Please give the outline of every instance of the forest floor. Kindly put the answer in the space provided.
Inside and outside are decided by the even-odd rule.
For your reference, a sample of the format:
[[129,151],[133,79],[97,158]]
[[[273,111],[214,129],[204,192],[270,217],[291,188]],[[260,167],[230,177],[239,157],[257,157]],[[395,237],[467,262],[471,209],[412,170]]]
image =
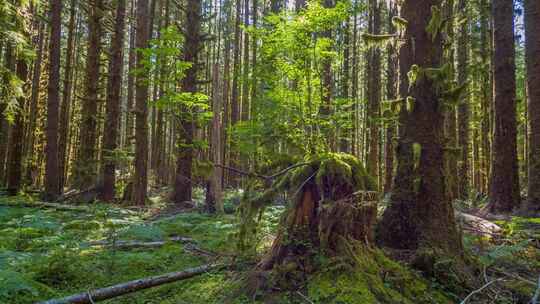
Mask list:
[[[156,195],[151,208],[140,210],[94,203],[89,212],[34,207],[20,207],[20,203],[30,203],[36,199],[30,196],[0,197],[0,303],[28,303],[65,296],[132,280],[184,269],[235,256],[234,267],[219,271],[214,271],[197,277],[137,292],[110,300],[104,303],[255,303],[240,291],[245,277],[255,260],[237,254],[235,237],[238,232],[238,221],[233,209],[241,194],[234,192],[226,195],[226,207],[228,214],[217,216],[207,215],[194,210],[173,214]],[[395,299],[387,303],[459,303],[462,296],[454,293],[455,286],[445,286],[444,282],[424,278],[409,268],[380,255],[380,251],[374,251],[373,257],[382,268],[373,268],[373,263],[364,261],[357,271],[362,275],[322,273],[311,277],[309,285],[300,291],[290,293],[270,303],[385,303],[385,299]],[[497,223],[503,227],[503,232],[496,240],[467,234],[463,237],[467,250],[473,254],[483,268],[482,279],[488,282],[496,278],[501,280],[470,299],[467,303],[527,303],[533,297],[540,271],[540,219],[515,218]],[[267,210],[263,217],[259,242],[261,253],[269,245],[284,207],[276,206]],[[164,245],[154,248],[132,248],[126,251],[116,247],[96,246],[95,241],[115,242],[126,240],[144,242],[170,239],[172,237],[183,237],[193,239],[188,242],[167,241]],[[198,191],[196,202],[202,203],[202,191]],[[166,210],[166,215],[159,211]]]

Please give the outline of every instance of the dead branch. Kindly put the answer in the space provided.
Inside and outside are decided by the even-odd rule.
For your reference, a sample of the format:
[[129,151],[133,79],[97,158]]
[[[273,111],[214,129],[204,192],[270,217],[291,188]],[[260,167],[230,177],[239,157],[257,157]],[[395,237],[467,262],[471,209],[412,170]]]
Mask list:
[[92,211],[89,207],[85,206],[68,205],[64,204],[45,202],[22,202],[12,203],[0,202],[0,205],[11,207],[35,208],[50,208],[65,211],[88,212]]
[[108,248],[113,248],[121,250],[126,250],[138,248],[155,248],[160,247],[164,245],[168,242],[189,243],[195,242],[192,238],[180,237],[172,237],[166,240],[146,242],[126,240],[118,240],[114,242],[111,242],[107,240],[95,241],[87,243],[91,246],[102,246]]
[[471,292],[468,296],[461,301],[460,304],[464,304],[474,295],[481,292],[483,290],[488,287],[492,284],[498,281],[502,281],[503,280],[499,278],[491,281],[487,283],[480,288]]
[[207,264],[200,266],[187,269],[182,271],[169,273],[135,280],[107,287],[81,293],[58,299],[53,299],[38,303],[39,304],[48,304],[85,303],[92,303],[113,298],[130,293],[149,288],[194,277],[208,272],[214,270],[222,269],[227,266],[223,264]]

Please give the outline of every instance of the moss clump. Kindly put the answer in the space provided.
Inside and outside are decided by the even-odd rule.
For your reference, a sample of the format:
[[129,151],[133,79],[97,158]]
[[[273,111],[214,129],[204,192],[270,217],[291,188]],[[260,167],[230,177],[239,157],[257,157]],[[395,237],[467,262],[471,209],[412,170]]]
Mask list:
[[441,291],[435,288],[427,281],[411,270],[388,258],[379,250],[369,249],[357,246],[356,253],[353,257],[352,264],[334,260],[326,263],[321,271],[310,276],[307,282],[307,296],[315,303],[346,303],[350,304],[363,303],[452,303],[451,299]]

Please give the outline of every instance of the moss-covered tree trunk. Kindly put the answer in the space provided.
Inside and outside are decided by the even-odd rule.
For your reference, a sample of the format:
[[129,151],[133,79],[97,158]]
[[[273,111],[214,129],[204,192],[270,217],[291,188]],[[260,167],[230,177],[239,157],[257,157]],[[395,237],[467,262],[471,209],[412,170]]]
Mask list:
[[408,0],[403,3],[401,10],[402,17],[407,21],[404,46],[400,49],[400,69],[402,75],[411,72],[409,78],[415,81],[401,85],[400,94],[408,96],[407,109],[402,114],[401,120],[403,124],[397,150],[398,167],[390,206],[386,209],[379,227],[379,238],[381,243],[389,247],[415,249],[426,246],[441,250],[446,253],[460,255],[462,248],[461,239],[457,229],[451,204],[446,194],[446,180],[444,174],[445,154],[443,150],[444,132],[443,106],[441,92],[437,88],[439,79],[429,76],[428,69],[440,75],[444,72],[441,68],[442,48],[442,28],[435,26],[442,17],[434,14],[441,12],[441,0],[422,1],[416,0]]

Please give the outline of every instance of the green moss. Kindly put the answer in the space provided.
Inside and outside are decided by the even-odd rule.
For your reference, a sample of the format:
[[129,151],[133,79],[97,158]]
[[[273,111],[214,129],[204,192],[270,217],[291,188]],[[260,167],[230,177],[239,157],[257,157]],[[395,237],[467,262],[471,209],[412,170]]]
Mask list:
[[68,230],[83,230],[81,231],[88,230],[97,230],[101,228],[101,223],[95,220],[74,220],[64,225],[63,229]]
[[310,277],[307,284],[308,296],[313,303],[345,303],[350,304],[363,303],[452,303],[452,301],[442,292],[433,287],[430,283],[411,270],[388,258],[381,251],[365,249],[355,255],[353,269],[344,269],[331,264],[327,265],[319,272]]

